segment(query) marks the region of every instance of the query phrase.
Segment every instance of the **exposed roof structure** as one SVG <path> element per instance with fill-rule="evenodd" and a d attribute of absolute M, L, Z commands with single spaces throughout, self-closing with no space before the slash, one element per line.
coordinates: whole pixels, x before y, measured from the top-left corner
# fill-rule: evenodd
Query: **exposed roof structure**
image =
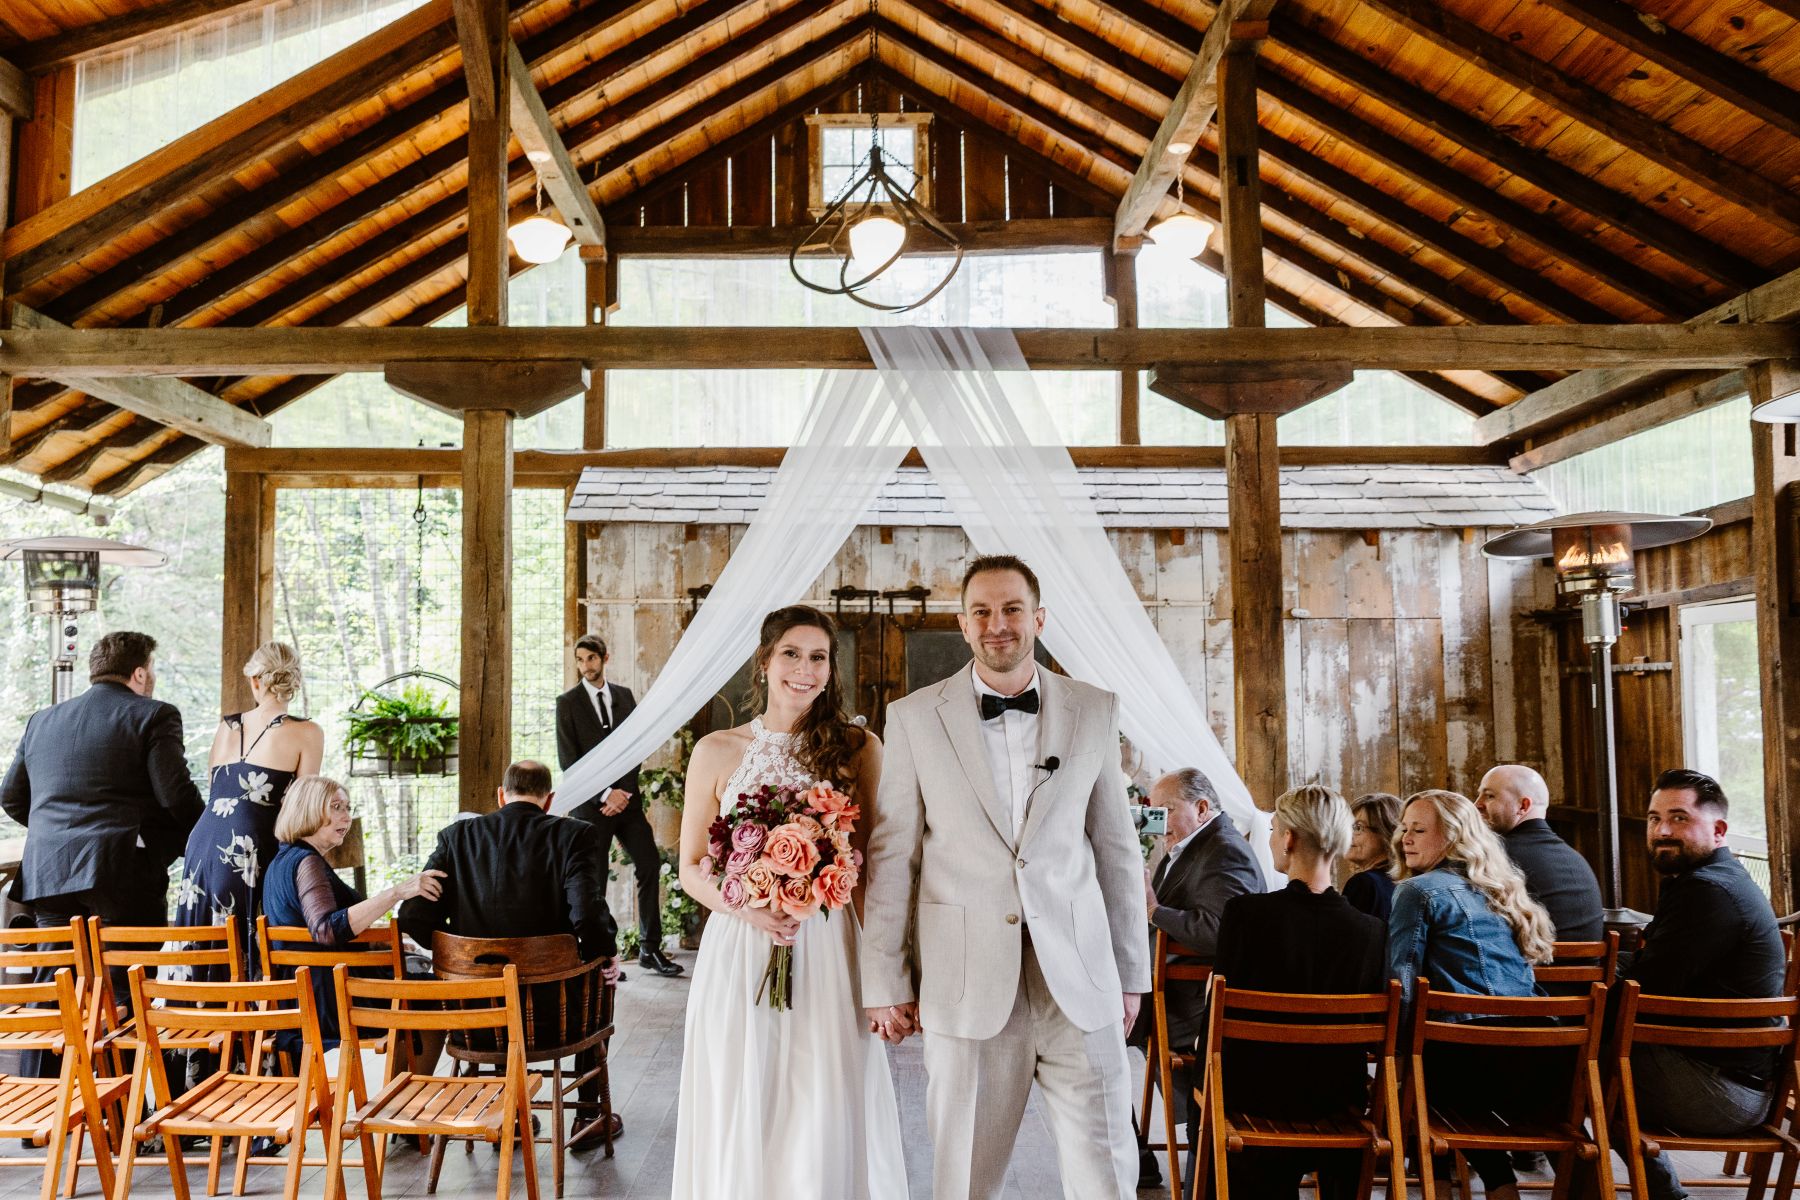
<path fill-rule="evenodd" d="M 1314 325 L 1684 321 L 1800 264 L 1800 4 L 1794 0 L 1288 0 L 1272 12 L 1258 72 L 1269 299 Z M 1189 72 L 1215 9 L 1199 0 L 517 0 L 511 30 L 582 181 L 604 216 L 612 254 L 780 247 L 805 223 L 803 119 L 808 113 L 906 109 L 933 113 L 935 208 L 976 246 L 1110 244 L 1115 215 Z M 468 94 L 449 0 L 432 0 L 410 15 L 82 192 L 15 219 L 0 245 L 7 296 L 71 326 L 425 325 L 463 302 Z M 203 446 L 198 438 L 69 386 L 29 379 L 16 387 L 7 465 L 107 494 L 130 489 Z M 29 71 L 60 71 L 95 43 L 275 0 L 0 0 L 0 54 Z M 1553 382 L 1552 374 L 1452 371 L 1414 376 L 1456 403 L 1485 414 Z M 246 411 L 265 416 L 319 383 L 318 377 L 193 380 Z M 1183 170 L 1188 203 L 1209 214 L 1218 194 L 1217 132 L 1209 129 Z M 521 150 L 511 161 L 510 204 L 530 205 L 534 173 Z"/>
<path fill-rule="evenodd" d="M 1282 527 L 1374 529 L 1504 527 L 1528 523 L 1556 512 L 1554 502 L 1539 485 L 1500 466 L 1285 467 L 1281 472 Z M 569 521 L 748 524 L 763 504 L 776 471 L 764 468 L 590 468 L 584 471 L 567 512 Z M 1226 528 L 1227 492 L 1224 468 L 1079 469 L 1107 528 Z M 860 523 L 929 527 L 960 525 L 928 469 L 900 468 Z"/>

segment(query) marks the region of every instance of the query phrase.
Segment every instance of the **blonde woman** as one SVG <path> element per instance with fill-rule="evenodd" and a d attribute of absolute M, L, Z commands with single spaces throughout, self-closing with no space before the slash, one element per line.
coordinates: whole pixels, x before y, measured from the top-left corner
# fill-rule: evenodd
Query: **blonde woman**
<path fill-rule="evenodd" d="M 1408 797 L 1395 838 L 1397 880 L 1389 926 L 1389 964 L 1410 1005 L 1416 978 L 1425 977 L 1434 989 L 1490 996 L 1530 996 L 1538 992 L 1530 965 L 1550 961 L 1555 931 L 1546 911 L 1528 895 L 1523 877 L 1473 803 L 1458 793 L 1431 789 Z M 1558 1082 L 1539 1069 L 1542 1055 L 1512 1053 L 1503 1068 L 1486 1049 L 1433 1043 L 1425 1060 L 1427 1086 L 1434 1103 L 1529 1119 L 1567 1094 L 1567 1078 Z M 1470 1151 L 1466 1155 L 1493 1200 L 1517 1200 L 1516 1178 L 1505 1153 Z"/>
<path fill-rule="evenodd" d="M 296 778 L 318 772 L 322 757 L 323 732 L 315 722 L 291 714 L 288 707 L 303 682 L 299 658 L 292 646 L 270 641 L 258 647 L 243 667 L 256 703 L 250 710 L 224 717 L 216 733 L 209 761 L 209 794 L 206 808 L 189 835 L 182 877 L 176 893 L 176 924 L 209 925 L 236 920 L 248 953 L 251 920 L 261 909 L 262 875 L 277 851 L 276 821 L 286 793 Z"/>

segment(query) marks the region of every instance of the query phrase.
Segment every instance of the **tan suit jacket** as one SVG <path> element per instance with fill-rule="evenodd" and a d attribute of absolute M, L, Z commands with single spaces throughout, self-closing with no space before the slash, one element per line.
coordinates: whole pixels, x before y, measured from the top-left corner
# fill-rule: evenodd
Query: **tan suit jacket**
<path fill-rule="evenodd" d="M 984 1039 L 997 1035 L 1012 1013 L 1019 989 L 1022 935 L 1026 929 L 1052 997 L 1070 1022 L 1085 1032 L 1121 1020 L 1122 991 L 1146 992 L 1151 985 L 1141 853 L 1129 816 L 1120 765 L 1117 698 L 1109 692 L 1040 669 L 1039 756 L 1061 759 L 1033 794 L 1016 845 L 1006 798 L 995 795 L 970 667 L 895 703 L 887 711 L 884 765 L 868 847 L 861 971 L 864 1003 L 872 1008 L 918 1000 L 925 1030 L 959 1038 Z"/>

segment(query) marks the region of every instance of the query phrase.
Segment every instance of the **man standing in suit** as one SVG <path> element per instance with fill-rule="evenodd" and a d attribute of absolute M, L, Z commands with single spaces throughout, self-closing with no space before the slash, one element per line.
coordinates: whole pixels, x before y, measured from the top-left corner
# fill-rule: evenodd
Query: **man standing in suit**
<path fill-rule="evenodd" d="M 1118 700 L 1109 692 L 1036 668 L 1032 650 L 1045 618 L 1034 573 L 1016 557 L 975 558 L 965 574 L 959 624 L 976 660 L 970 667 L 899 700 L 887 710 L 884 764 L 868 844 L 861 982 L 871 1028 L 893 1042 L 922 1027 L 936 1197 L 983 1200 L 1000 1195 L 1031 1084 L 1039 1084 L 1052 1127 L 1067 1198 L 1125 1200 L 1135 1194 L 1136 1161 L 1125 1037 L 1151 979 L 1143 921 L 1141 856 L 1129 816 L 1119 758 Z"/>
<path fill-rule="evenodd" d="M 436 900 L 419 895 L 401 904 L 396 920 L 406 935 L 428 950 L 438 930 L 465 937 L 510 938 L 572 933 L 584 960 L 604 959 L 606 979 L 616 982 L 616 926 L 607 907 L 597 830 L 584 822 L 547 813 L 553 795 L 549 768 L 525 759 L 508 766 L 497 794 L 498 810 L 454 822 L 442 829 L 424 870 L 442 872 L 441 891 Z M 573 1147 L 591 1145 L 602 1130 L 596 1118 L 577 1125 L 568 1143 Z M 580 1099 L 598 1099 L 598 1080 L 582 1084 Z M 577 1061 L 584 1073 L 591 1065 L 584 1056 Z M 614 1113 L 614 1137 L 623 1131 Z"/>
<path fill-rule="evenodd" d="M 638 777 L 639 766 L 634 766 L 605 793 L 574 808 L 569 815 L 593 824 L 600 832 L 600 861 L 603 880 L 608 875 L 612 842 L 616 836 L 633 867 L 637 882 L 641 966 L 667 976 L 681 975 L 684 969 L 663 955 L 660 904 L 660 857 L 645 813 Z M 559 766 L 564 771 L 605 739 L 632 711 L 636 703 L 630 690 L 607 681 L 605 671 L 610 657 L 603 639 L 590 633 L 577 640 L 573 653 L 580 679 L 576 686 L 559 696 L 555 705 Z"/>
<path fill-rule="evenodd" d="M 166 925 L 168 868 L 179 856 L 205 805 L 185 758 L 181 714 L 172 704 L 155 700 L 154 639 L 144 633 L 121 631 L 101 636 L 90 653 L 90 689 L 31 716 L 0 791 L 0 807 L 28 831 L 21 868 L 11 896 L 32 906 L 39 927 L 67 926 L 72 917 L 94 915 L 113 925 Z"/>

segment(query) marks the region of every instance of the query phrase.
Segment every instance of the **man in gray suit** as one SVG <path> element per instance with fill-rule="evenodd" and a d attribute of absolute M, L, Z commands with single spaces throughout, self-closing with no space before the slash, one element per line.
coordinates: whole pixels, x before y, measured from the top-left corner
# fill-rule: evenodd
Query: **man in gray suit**
<path fill-rule="evenodd" d="M 1044 622 L 1036 577 L 1022 561 L 1007 555 L 973 560 L 964 576 L 961 629 L 976 659 L 970 668 L 894 703 L 887 711 L 884 765 L 866 857 L 862 992 L 871 1028 L 892 1042 L 922 1028 L 927 1076 L 927 1119 L 935 1150 L 933 1195 L 940 1200 L 985 1200 L 1000 1193 L 1032 1082 L 1041 1087 L 1057 1147 L 1066 1197 L 1087 1200 L 1133 1196 L 1137 1172 L 1125 1038 L 1150 983 L 1140 852 L 1128 813 L 1119 758 L 1118 701 L 1111 693 L 1036 668 L 1032 649 Z"/>

